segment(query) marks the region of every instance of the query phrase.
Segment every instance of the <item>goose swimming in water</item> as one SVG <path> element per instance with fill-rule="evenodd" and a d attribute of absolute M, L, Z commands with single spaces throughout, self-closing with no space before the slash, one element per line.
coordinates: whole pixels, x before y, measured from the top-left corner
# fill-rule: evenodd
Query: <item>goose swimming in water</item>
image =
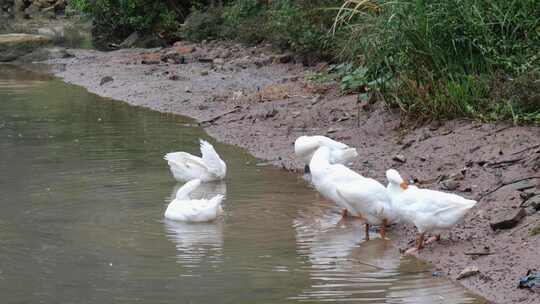
<path fill-rule="evenodd" d="M 221 206 L 224 196 L 220 194 L 216 195 L 210 199 L 191 199 L 190 194 L 201 185 L 201 180 L 196 179 L 186 183 L 177 191 L 175 199 L 168 205 L 164 215 L 167 219 L 186 222 L 207 222 L 215 220 L 223 211 Z"/>

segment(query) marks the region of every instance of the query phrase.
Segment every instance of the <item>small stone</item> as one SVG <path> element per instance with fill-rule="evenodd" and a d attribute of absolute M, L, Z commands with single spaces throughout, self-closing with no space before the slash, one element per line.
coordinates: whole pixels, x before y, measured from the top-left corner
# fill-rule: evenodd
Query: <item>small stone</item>
<path fill-rule="evenodd" d="M 523 205 L 523 207 L 530 207 L 537 211 L 539 211 L 540 209 L 540 195 L 534 195 L 534 196 L 526 200 L 526 201 Z"/>
<path fill-rule="evenodd" d="M 209 72 L 207 71 L 201 71 L 200 75 L 201 73 L 201 76 L 205 76 L 209 75 Z"/>
<path fill-rule="evenodd" d="M 327 134 L 330 134 L 335 133 L 339 131 L 341 131 L 341 129 L 331 127 L 331 129 L 330 127 L 327 131 Z"/>
<path fill-rule="evenodd" d="M 185 87 L 185 92 L 187 93 L 191 93 L 192 92 L 190 88 L 189 87 Z"/>
<path fill-rule="evenodd" d="M 480 273 L 478 267 L 474 266 L 468 266 L 459 273 L 456 279 L 459 280 L 475 275 L 479 273 Z"/>
<path fill-rule="evenodd" d="M 289 53 L 284 53 L 286 54 L 282 54 L 275 57 L 275 62 L 282 63 L 288 63 L 292 61 L 293 59 L 293 55 Z"/>
<path fill-rule="evenodd" d="M 391 159 L 397 162 L 404 163 L 406 162 L 406 159 L 404 155 L 400 154 L 397 154 Z"/>
<path fill-rule="evenodd" d="M 220 64 L 220 65 L 225 63 L 224 59 L 222 58 L 215 58 L 214 60 L 213 58 L 213 63 L 216 64 Z"/>
<path fill-rule="evenodd" d="M 114 79 L 110 76 L 105 76 L 101 78 L 100 82 L 100 86 L 102 86 L 107 83 L 112 82 Z"/>
<path fill-rule="evenodd" d="M 448 179 L 450 180 L 445 180 L 441 182 L 441 185 L 442 189 L 450 191 L 456 190 L 459 187 L 460 183 L 453 179 Z"/>
<path fill-rule="evenodd" d="M 321 95 L 317 95 L 311 99 L 311 104 L 314 105 L 321 101 L 322 100 L 322 96 Z"/>

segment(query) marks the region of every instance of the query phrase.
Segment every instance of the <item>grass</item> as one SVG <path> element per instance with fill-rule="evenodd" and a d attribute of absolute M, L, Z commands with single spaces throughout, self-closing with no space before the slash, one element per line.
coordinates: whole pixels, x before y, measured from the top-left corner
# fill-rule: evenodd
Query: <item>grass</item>
<path fill-rule="evenodd" d="M 334 24 L 334 31 L 348 31 L 350 36 L 356 38 L 345 46 L 358 52 L 356 63 L 366 69 L 368 80 L 391 79 L 392 85 L 381 88 L 385 101 L 391 106 L 401 109 L 406 115 L 422 119 L 442 119 L 465 116 L 487 120 L 510 119 L 516 122 L 538 122 L 540 104 L 537 100 L 540 76 L 536 72 L 539 65 L 540 35 L 540 0 L 509 1 L 451 0 L 407 0 L 385 1 L 348 0 L 339 8 Z M 504 94 L 493 94 L 504 90 Z"/>

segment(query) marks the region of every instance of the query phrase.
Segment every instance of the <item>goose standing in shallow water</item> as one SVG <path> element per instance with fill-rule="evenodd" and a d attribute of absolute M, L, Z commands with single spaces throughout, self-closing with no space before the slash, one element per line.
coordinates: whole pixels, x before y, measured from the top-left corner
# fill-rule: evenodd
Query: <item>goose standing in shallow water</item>
<path fill-rule="evenodd" d="M 309 164 L 314 154 L 318 148 L 324 146 L 330 148 L 330 153 L 329 162 L 332 164 L 345 164 L 349 162 L 358 155 L 356 149 L 352 148 L 345 144 L 336 141 L 324 136 L 317 135 L 315 136 L 301 136 L 297 138 L 294 144 L 294 150 L 295 154 L 305 165 L 306 174 L 310 172 Z"/>
<path fill-rule="evenodd" d="M 338 185 L 336 191 L 339 197 L 343 200 L 356 211 L 356 213 L 361 214 L 365 222 L 365 238 L 369 241 L 369 229 L 370 225 L 381 225 L 380 234 L 384 240 L 386 236 L 386 227 L 397 220 L 397 214 L 390 197 L 387 188 L 377 181 L 371 178 L 361 177 Z"/>
<path fill-rule="evenodd" d="M 201 180 L 196 179 L 186 183 L 177 191 L 175 199 L 169 204 L 164 214 L 165 218 L 172 220 L 188 222 L 207 222 L 215 220 L 223 211 L 221 206 L 224 196 L 219 194 L 210 199 L 191 199 L 190 194 L 201 184 Z"/>
<path fill-rule="evenodd" d="M 320 146 L 315 152 L 309 164 L 311 171 L 311 179 L 312 183 L 318 192 L 326 198 L 336 203 L 339 208 L 341 208 L 343 217 L 346 217 L 349 213 L 353 216 L 362 216 L 353 208 L 348 203 L 348 202 L 338 195 L 337 190 L 338 185 L 342 184 L 363 178 L 361 175 L 341 164 L 330 164 L 331 153 L 331 149 L 325 146 Z"/>
<path fill-rule="evenodd" d="M 408 249 L 407 254 L 423 248 L 425 233 L 429 232 L 438 234 L 434 240 L 439 240 L 441 231 L 449 229 L 458 223 L 465 215 L 477 202 L 473 200 L 469 200 L 454 194 L 420 188 L 408 185 L 396 170 L 392 169 L 385 172 L 389 183 L 387 187 L 388 191 L 396 210 L 401 218 L 417 227 L 419 233 L 416 242 L 416 248 Z"/>
<path fill-rule="evenodd" d="M 219 156 L 212 145 L 206 141 L 200 139 L 200 150 L 202 155 L 201 157 L 195 156 L 185 152 L 175 152 L 166 154 L 164 159 L 167 160 L 174 178 L 178 181 L 189 181 L 195 179 L 199 179 L 203 182 L 207 182 L 224 179 L 226 174 L 226 164 Z"/>

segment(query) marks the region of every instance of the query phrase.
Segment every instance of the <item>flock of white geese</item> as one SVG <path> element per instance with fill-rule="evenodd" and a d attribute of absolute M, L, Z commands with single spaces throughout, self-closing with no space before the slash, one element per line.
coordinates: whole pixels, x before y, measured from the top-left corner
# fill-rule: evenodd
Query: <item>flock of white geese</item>
<path fill-rule="evenodd" d="M 316 190 L 324 197 L 334 202 L 342 211 L 342 217 L 357 217 L 365 222 L 365 238 L 369 241 L 369 229 L 371 225 L 380 226 L 380 236 L 386 238 L 386 230 L 390 224 L 403 221 L 416 226 L 418 233 L 415 247 L 407 251 L 409 253 L 423 248 L 424 244 L 440 239 L 440 233 L 456 225 L 477 202 L 454 194 L 426 189 L 422 189 L 407 183 L 395 169 L 386 170 L 387 185 L 386 187 L 377 180 L 364 176 L 346 166 L 357 154 L 356 149 L 324 136 L 301 136 L 294 143 L 295 156 L 305 163 L 305 170 L 311 174 L 311 182 Z M 213 146 L 204 140 L 200 140 L 201 157 L 184 152 L 167 153 L 164 158 L 168 163 L 175 179 L 185 183 L 177 192 L 174 200 L 168 205 L 164 216 L 168 219 L 189 222 L 206 222 L 214 220 L 223 212 L 221 205 L 224 195 L 217 195 L 209 199 L 193 199 L 189 196 L 201 183 L 225 179 L 227 168 L 225 163 L 216 152 Z M 427 233 L 434 235 L 428 241 L 424 240 Z"/>

